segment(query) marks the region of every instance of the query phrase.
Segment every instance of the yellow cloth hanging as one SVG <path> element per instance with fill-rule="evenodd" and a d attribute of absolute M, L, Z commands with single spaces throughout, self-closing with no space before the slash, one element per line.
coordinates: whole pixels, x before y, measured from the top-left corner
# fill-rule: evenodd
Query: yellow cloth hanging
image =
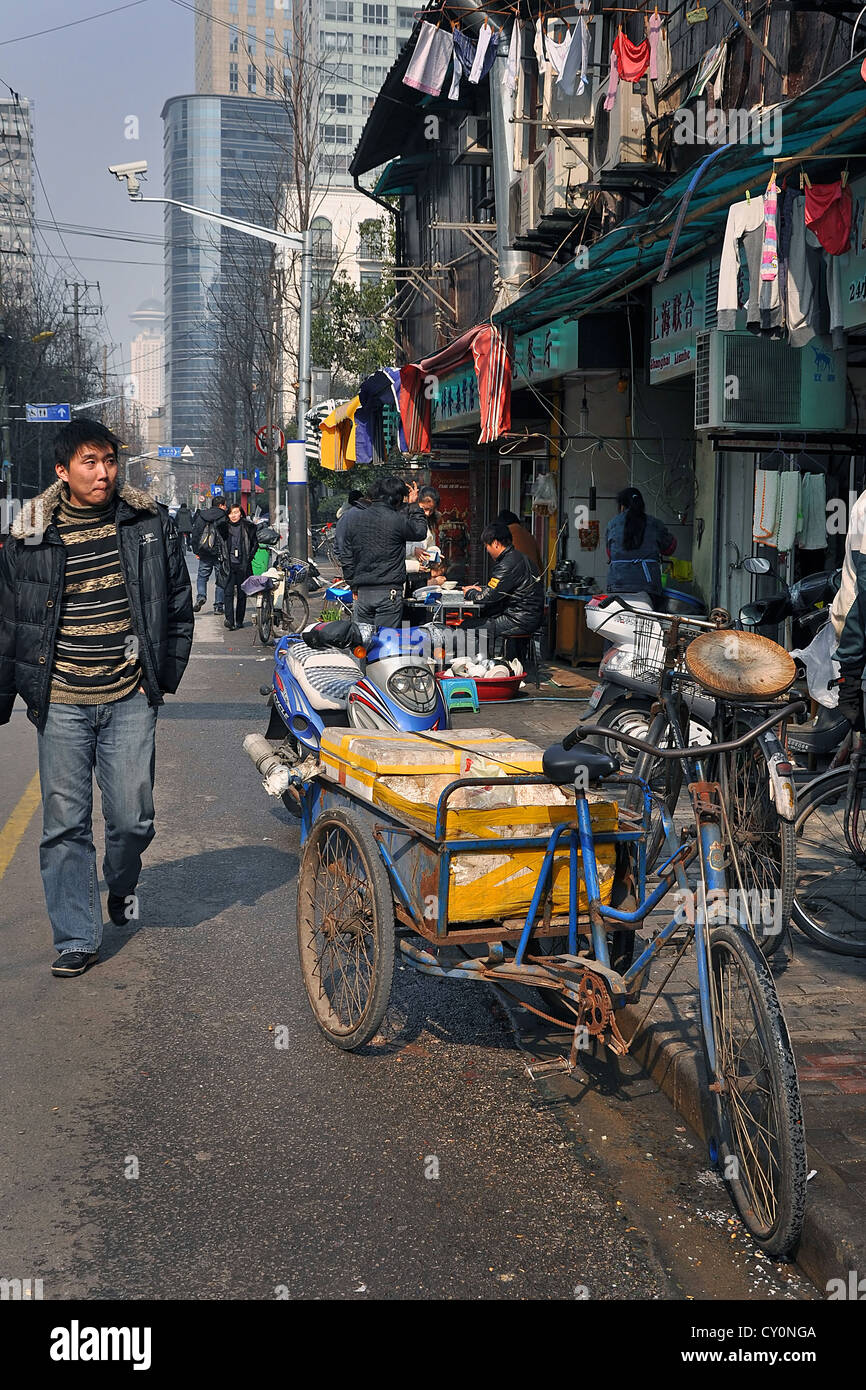
<path fill-rule="evenodd" d="M 321 436 L 320 459 L 322 466 L 332 471 L 344 471 L 355 466 L 356 460 L 356 430 L 354 416 L 361 404 L 360 397 L 356 396 L 349 402 L 336 408 L 320 425 Z"/>

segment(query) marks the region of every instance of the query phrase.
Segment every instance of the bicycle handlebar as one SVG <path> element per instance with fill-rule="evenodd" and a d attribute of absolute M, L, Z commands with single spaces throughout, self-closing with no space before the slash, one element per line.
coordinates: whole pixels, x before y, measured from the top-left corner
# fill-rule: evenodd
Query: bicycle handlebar
<path fill-rule="evenodd" d="M 744 746 L 785 719 L 805 711 L 807 706 L 805 701 L 800 700 L 781 707 L 760 724 L 755 726 L 737 740 L 716 744 L 702 745 L 698 748 L 674 749 L 661 749 L 643 740 L 617 732 L 605 726 L 588 724 L 579 726 L 563 738 L 562 747 L 567 750 L 575 746 L 585 734 L 599 735 L 663 759 L 674 759 L 695 756 L 702 758 L 715 753 L 731 751 Z"/>

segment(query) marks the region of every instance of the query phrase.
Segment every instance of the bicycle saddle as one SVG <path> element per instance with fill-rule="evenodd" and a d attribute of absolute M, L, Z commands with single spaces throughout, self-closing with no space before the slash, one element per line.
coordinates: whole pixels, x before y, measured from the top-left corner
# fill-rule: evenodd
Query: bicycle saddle
<path fill-rule="evenodd" d="M 686 665 L 691 675 L 711 694 L 728 699 L 770 700 L 783 693 L 794 682 L 797 668 L 793 658 L 778 644 L 759 634 L 728 629 L 703 634 L 690 642 L 685 653 Z"/>
<path fill-rule="evenodd" d="M 569 784 L 574 782 L 578 769 L 585 768 L 589 785 L 597 784 L 601 780 L 620 770 L 619 759 L 602 752 L 588 743 L 578 743 L 566 751 L 560 742 L 544 751 L 542 762 L 543 772 L 550 782 L 557 785 Z"/>

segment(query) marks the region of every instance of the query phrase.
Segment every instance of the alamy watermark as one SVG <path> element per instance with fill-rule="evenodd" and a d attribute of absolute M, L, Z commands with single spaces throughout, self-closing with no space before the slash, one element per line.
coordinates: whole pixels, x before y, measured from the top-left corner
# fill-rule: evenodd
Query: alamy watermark
<path fill-rule="evenodd" d="M 756 110 L 732 109 L 726 111 L 720 108 L 708 109 L 706 101 L 699 101 L 693 106 L 680 107 L 674 114 L 673 138 L 677 145 L 707 144 L 713 146 L 749 143 L 762 146 L 768 155 L 777 155 L 781 152 L 783 135 L 783 114 L 780 106 L 769 110 Z"/>

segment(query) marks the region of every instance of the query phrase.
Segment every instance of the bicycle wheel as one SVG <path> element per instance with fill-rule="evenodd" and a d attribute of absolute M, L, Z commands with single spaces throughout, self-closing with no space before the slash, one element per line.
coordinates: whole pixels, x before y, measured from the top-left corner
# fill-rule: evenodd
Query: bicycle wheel
<path fill-rule="evenodd" d="M 650 699 L 617 699 L 592 721 L 615 733 L 619 733 L 646 740 L 652 719 Z M 635 752 L 613 737 L 608 738 L 601 735 L 593 735 L 587 740 L 599 746 L 607 755 L 618 757 L 622 771 L 629 771 L 634 768 Z"/>
<path fill-rule="evenodd" d="M 640 752 L 635 760 L 633 775 L 648 783 L 658 799 L 654 799 L 646 848 L 646 861 L 648 874 L 664 855 L 665 839 L 659 800 L 663 803 L 672 817 L 675 813 L 683 782 L 683 767 L 681 759 L 660 759 L 648 753 Z M 644 740 L 660 748 L 676 747 L 676 743 L 667 715 L 662 711 L 653 718 Z M 640 813 L 643 807 L 643 791 L 634 784 L 628 787 L 625 800 L 626 809 Z"/>
<path fill-rule="evenodd" d="M 843 769 L 823 775 L 807 785 L 800 798 L 796 825 L 797 845 L 796 887 L 792 910 L 792 921 L 816 944 L 836 953 L 860 957 L 866 956 L 866 865 L 857 863 L 846 840 L 848 788 L 848 769 Z M 866 767 L 860 767 L 849 823 L 850 833 L 866 847 Z"/>
<path fill-rule="evenodd" d="M 292 589 L 285 592 L 283 601 L 282 614 L 282 626 L 286 631 L 299 632 L 306 626 L 310 616 L 310 610 L 307 598 L 297 590 Z"/>
<path fill-rule="evenodd" d="M 273 630 L 273 593 L 268 590 L 262 594 L 260 606 L 257 613 L 257 627 L 259 639 L 263 644 L 267 644 L 271 638 Z"/>
<path fill-rule="evenodd" d="M 710 774 L 721 784 L 743 888 L 749 900 L 749 915 L 757 942 L 765 955 L 772 955 L 781 944 L 784 932 L 790 921 L 796 881 L 796 836 L 794 823 L 778 815 L 772 796 L 766 758 L 761 745 L 756 741 L 720 757 L 718 767 Z M 743 731 L 735 725 L 724 734 L 731 740 Z M 730 887 L 739 889 L 736 873 L 732 873 Z"/>
<path fill-rule="evenodd" d="M 341 1049 L 354 1050 L 369 1041 L 378 1030 L 389 1001 L 394 968 L 395 928 L 391 886 L 373 837 L 356 815 L 338 810 L 324 813 L 315 821 L 303 851 L 298 878 L 297 923 L 299 954 L 303 981 L 316 1022 L 327 1038 Z"/>
<path fill-rule="evenodd" d="M 725 923 L 711 927 L 709 937 L 711 1007 L 721 1091 L 714 1092 L 718 1133 L 711 1142 L 736 1209 L 750 1233 L 771 1256 L 786 1257 L 797 1244 L 802 1228 L 806 1186 L 806 1154 L 801 1104 L 795 1060 L 769 967 L 748 935 L 736 926 Z"/>

